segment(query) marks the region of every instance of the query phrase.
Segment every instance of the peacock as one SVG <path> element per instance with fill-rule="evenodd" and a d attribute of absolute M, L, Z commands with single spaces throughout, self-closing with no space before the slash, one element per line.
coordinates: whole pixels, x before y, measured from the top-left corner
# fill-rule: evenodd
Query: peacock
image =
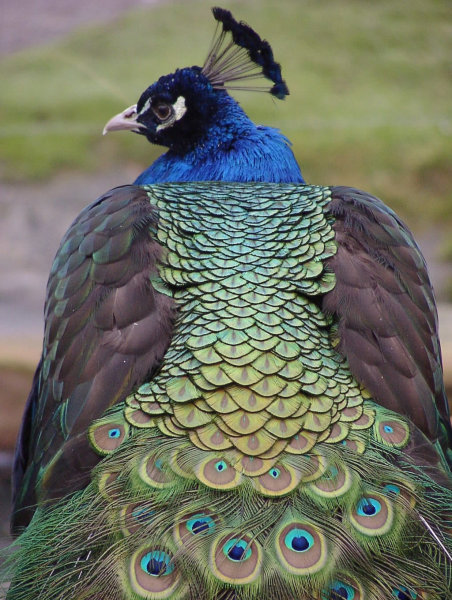
<path fill-rule="evenodd" d="M 178 69 L 149 86 L 136 103 L 106 123 L 105 131 L 130 130 L 167 149 L 134 183 L 107 192 L 81 212 L 64 236 L 52 267 L 47 288 L 43 350 L 25 410 L 14 463 L 13 542 L 8 600 L 395 600 L 451 600 L 452 558 L 451 427 L 443 381 L 435 299 L 423 257 L 408 228 L 391 209 L 370 194 L 350 187 L 306 185 L 287 138 L 274 128 L 254 124 L 229 92 L 238 88 L 268 92 L 278 100 L 290 93 L 268 42 L 225 9 L 213 8 L 217 28 L 204 65 Z"/>

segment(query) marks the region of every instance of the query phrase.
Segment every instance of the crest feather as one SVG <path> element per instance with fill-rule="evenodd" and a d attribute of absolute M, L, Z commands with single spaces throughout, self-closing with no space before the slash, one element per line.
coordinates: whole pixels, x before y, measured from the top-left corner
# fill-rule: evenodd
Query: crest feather
<path fill-rule="evenodd" d="M 280 99 L 284 98 L 289 92 L 286 84 L 281 75 L 281 68 L 279 63 L 275 62 L 272 49 L 269 43 L 261 38 L 253 29 L 246 24 L 235 20 L 230 11 L 215 6 L 212 11 L 215 18 L 221 26 L 221 30 L 217 27 L 207 58 L 201 71 L 210 81 L 213 87 L 217 89 L 224 88 L 268 92 Z M 272 87 L 253 85 L 244 85 L 236 82 L 257 79 L 264 77 L 274 83 Z M 232 39 L 227 42 L 227 34 L 231 34 Z"/>

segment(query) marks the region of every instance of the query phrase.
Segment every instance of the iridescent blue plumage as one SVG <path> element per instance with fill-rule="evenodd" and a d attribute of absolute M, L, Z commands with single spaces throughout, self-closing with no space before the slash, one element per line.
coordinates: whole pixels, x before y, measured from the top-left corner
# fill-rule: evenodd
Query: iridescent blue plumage
<path fill-rule="evenodd" d="M 135 184 L 146 184 L 163 182 L 213 180 L 245 182 L 258 181 L 289 183 L 303 183 L 303 178 L 287 138 L 274 128 L 255 125 L 238 104 L 224 89 L 216 90 L 197 66 L 178 70 L 173 74 L 162 77 L 143 93 L 137 105 L 137 121 L 144 126 L 140 132 L 148 137 L 149 141 L 167 146 L 170 150 L 161 156 L 136 179 Z M 179 97 L 184 99 L 186 113 L 170 127 L 160 129 L 155 115 L 143 109 L 150 101 L 152 106 L 157 102 L 174 105 Z"/>
<path fill-rule="evenodd" d="M 263 126 L 257 126 L 248 120 L 249 133 L 246 139 L 241 138 L 237 139 L 233 152 L 224 147 L 229 143 L 227 133 L 222 137 L 217 137 L 217 130 L 212 131 L 212 139 L 207 140 L 208 144 L 182 155 L 169 151 L 161 156 L 136 179 L 135 184 L 145 184 L 182 181 L 225 181 L 248 182 L 253 181 L 283 183 L 304 183 L 303 177 L 290 147 L 290 142 L 276 129 Z M 269 160 L 269 157 L 278 157 L 277 160 Z M 215 142 L 219 147 L 215 149 Z"/>

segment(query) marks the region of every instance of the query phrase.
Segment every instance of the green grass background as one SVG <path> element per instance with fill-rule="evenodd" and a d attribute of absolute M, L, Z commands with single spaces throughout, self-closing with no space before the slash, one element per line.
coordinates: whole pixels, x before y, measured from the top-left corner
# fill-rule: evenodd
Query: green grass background
<path fill-rule="evenodd" d="M 450 221 L 452 217 L 452 6 L 451 0 L 268 0 L 222 1 L 221 5 L 232 10 L 235 16 L 248 22 L 271 43 L 290 89 L 290 95 L 283 103 L 264 94 L 242 92 L 235 95 L 255 121 L 279 127 L 291 140 L 306 179 L 313 183 L 354 185 L 378 195 L 412 222 Z M 61 42 L 24 51 L 3 59 L 0 64 L 0 177 L 7 181 L 45 180 L 62 170 L 93 172 L 128 162 L 139 170 L 150 163 L 160 152 L 140 137 L 121 132 L 102 137 L 101 129 L 109 117 L 136 101 L 143 90 L 158 77 L 179 67 L 203 63 L 215 27 L 210 11 L 211 2 L 185 0 L 137 10 L 108 25 L 82 29 Z"/>

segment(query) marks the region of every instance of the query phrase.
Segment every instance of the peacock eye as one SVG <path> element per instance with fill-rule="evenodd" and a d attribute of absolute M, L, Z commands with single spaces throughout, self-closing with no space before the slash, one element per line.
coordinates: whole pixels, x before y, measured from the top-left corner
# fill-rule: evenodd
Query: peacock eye
<path fill-rule="evenodd" d="M 165 121 L 171 116 L 172 112 L 172 106 L 168 104 L 161 102 L 160 102 L 154 106 L 152 106 L 152 110 L 159 120 L 164 121 Z"/>

